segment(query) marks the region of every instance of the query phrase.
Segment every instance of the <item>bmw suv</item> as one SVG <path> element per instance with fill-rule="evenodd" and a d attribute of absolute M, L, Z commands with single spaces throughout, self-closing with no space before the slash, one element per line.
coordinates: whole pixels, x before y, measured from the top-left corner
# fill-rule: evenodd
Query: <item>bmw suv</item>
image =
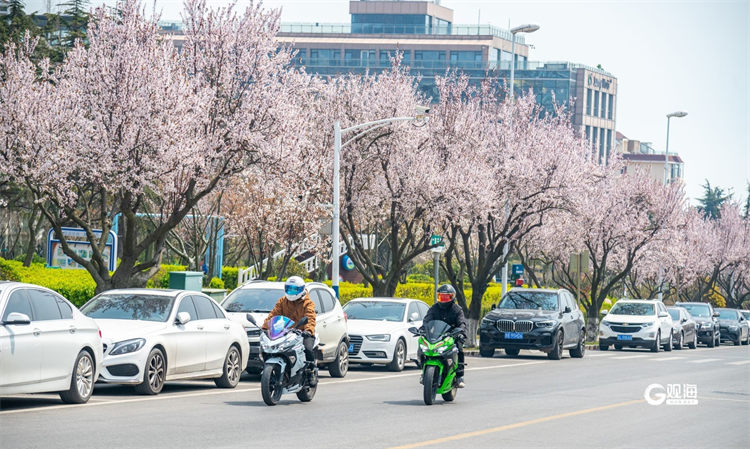
<path fill-rule="evenodd" d="M 585 325 L 584 318 L 572 294 L 564 289 L 553 290 L 514 288 L 507 292 L 497 306 L 483 318 L 480 324 L 480 355 L 484 357 L 492 357 L 496 348 L 501 348 L 511 357 L 517 356 L 521 349 L 539 350 L 546 353 L 549 359 L 556 360 L 562 358 L 563 350 L 568 349 L 572 357 L 582 358 L 585 352 Z"/>
<path fill-rule="evenodd" d="M 718 320 L 719 314 L 710 303 L 698 302 L 676 302 L 674 306 L 685 308 L 690 314 L 696 322 L 696 328 L 698 331 L 698 338 L 700 343 L 703 343 L 712 348 L 720 344 L 720 326 Z"/>
<path fill-rule="evenodd" d="M 316 310 L 316 333 L 319 339 L 316 355 L 319 364 L 324 364 L 332 377 L 344 377 L 348 371 L 349 361 L 348 355 L 349 339 L 345 314 L 332 289 L 325 284 L 314 282 L 305 284 Z M 250 346 L 250 355 L 246 369 L 250 374 L 257 374 L 261 372 L 263 365 L 260 354 L 260 329 L 246 320 L 246 314 L 250 313 L 258 324 L 263 323 L 277 302 L 284 294 L 284 283 L 259 280 L 255 280 L 244 284 L 229 294 L 221 304 L 233 320 L 240 322 L 245 328 Z"/>

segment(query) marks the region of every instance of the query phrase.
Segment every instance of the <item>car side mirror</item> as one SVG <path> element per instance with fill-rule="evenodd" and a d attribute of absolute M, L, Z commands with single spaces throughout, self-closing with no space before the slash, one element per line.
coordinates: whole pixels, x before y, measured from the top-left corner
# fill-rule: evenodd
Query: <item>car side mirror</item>
<path fill-rule="evenodd" d="M 13 312 L 8 315 L 6 320 L 3 321 L 3 324 L 8 325 L 30 325 L 31 321 L 29 316 L 25 314 L 17 312 Z"/>
<path fill-rule="evenodd" d="M 176 322 L 181 325 L 183 325 L 190 321 L 191 319 L 189 312 L 187 312 L 183 311 L 178 313 L 176 318 Z"/>
<path fill-rule="evenodd" d="M 669 315 L 668 313 L 664 312 L 659 312 L 658 317 L 661 318 L 668 317 Z"/>
<path fill-rule="evenodd" d="M 256 321 L 252 315 L 253 314 L 247 313 L 246 316 L 246 320 L 251 323 L 257 327 L 259 327 Z"/>
<path fill-rule="evenodd" d="M 410 316 L 409 317 L 408 321 L 410 322 L 414 322 L 418 320 L 419 316 L 420 315 L 416 312 L 412 312 Z"/>
<path fill-rule="evenodd" d="M 491 310 L 497 309 L 495 308 L 497 307 L 496 304 L 492 303 L 494 304 L 491 304 Z"/>
<path fill-rule="evenodd" d="M 306 325 L 308 321 L 308 318 L 305 316 L 304 318 L 303 316 L 295 326 L 296 328 L 300 328 Z"/>
<path fill-rule="evenodd" d="M 712 316 L 716 318 L 720 317 L 719 316 L 719 312 L 713 312 L 713 315 Z"/>
<path fill-rule="evenodd" d="M 571 313 L 572 310 L 571 309 L 569 306 L 567 306 L 565 307 L 563 312 L 566 313 Z"/>
<path fill-rule="evenodd" d="M 408 328 L 408 330 L 409 332 L 415 335 L 420 335 L 419 329 L 415 327 L 412 327 Z"/>
<path fill-rule="evenodd" d="M 688 321 L 687 318 L 682 318 L 681 321 L 681 323 L 684 323 Z"/>
<path fill-rule="evenodd" d="M 601 310 L 600 314 L 603 316 L 607 315 L 609 312 L 609 310 L 608 309 L 605 309 Z"/>

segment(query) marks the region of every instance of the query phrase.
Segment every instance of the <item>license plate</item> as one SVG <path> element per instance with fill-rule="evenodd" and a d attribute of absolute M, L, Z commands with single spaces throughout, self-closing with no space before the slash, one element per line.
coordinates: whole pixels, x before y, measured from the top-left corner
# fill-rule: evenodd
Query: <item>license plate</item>
<path fill-rule="evenodd" d="M 505 338 L 508 339 L 516 339 L 518 340 L 523 339 L 523 333 L 519 332 L 505 332 Z"/>
<path fill-rule="evenodd" d="M 354 351 L 354 344 L 352 343 L 350 343 L 348 348 L 348 352 L 351 353 L 355 352 Z"/>
<path fill-rule="evenodd" d="M 632 335 L 618 335 L 617 339 L 623 341 L 621 340 L 632 341 Z"/>

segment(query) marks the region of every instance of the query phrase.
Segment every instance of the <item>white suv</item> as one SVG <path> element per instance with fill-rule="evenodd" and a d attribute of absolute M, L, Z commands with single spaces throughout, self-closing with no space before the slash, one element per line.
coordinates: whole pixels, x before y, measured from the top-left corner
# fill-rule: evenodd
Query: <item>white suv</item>
<path fill-rule="evenodd" d="M 607 350 L 611 344 L 618 350 L 624 347 L 648 347 L 653 352 L 658 352 L 663 347 L 665 351 L 671 351 L 672 325 L 671 317 L 662 302 L 653 300 L 644 300 L 622 299 L 617 301 L 610 311 L 603 310 L 604 317 L 599 325 L 599 344 L 600 350 Z"/>
<path fill-rule="evenodd" d="M 348 355 L 349 341 L 346 318 L 342 307 L 331 288 L 322 283 L 313 282 L 305 284 L 316 309 L 316 331 L 319 341 L 316 357 L 319 364 L 326 365 L 332 377 L 344 377 L 348 371 L 349 361 Z M 250 346 L 250 356 L 247 366 L 247 372 L 257 374 L 262 370 L 263 362 L 260 357 L 260 329 L 246 320 L 246 314 L 250 313 L 259 325 L 264 321 L 277 302 L 284 294 L 284 283 L 258 280 L 246 283 L 236 289 L 224 299 L 221 305 L 228 313 L 231 319 L 241 323 L 246 329 Z"/>

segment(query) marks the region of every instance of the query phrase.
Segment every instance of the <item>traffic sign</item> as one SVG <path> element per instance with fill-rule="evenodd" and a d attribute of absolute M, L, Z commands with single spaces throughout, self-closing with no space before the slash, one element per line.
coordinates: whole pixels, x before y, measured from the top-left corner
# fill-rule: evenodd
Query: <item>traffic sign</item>
<path fill-rule="evenodd" d="M 443 242 L 443 237 L 440 235 L 432 235 L 430 241 L 430 246 L 438 246 L 442 244 Z"/>

